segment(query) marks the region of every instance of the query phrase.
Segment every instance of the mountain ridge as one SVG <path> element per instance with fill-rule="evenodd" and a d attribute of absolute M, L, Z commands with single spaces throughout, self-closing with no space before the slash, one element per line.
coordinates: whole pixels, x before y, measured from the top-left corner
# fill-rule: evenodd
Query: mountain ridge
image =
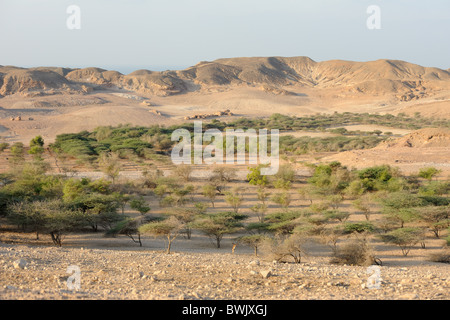
<path fill-rule="evenodd" d="M 433 67 L 426 67 L 400 60 L 382 59 L 364 62 L 341 60 L 332 60 L 317 62 L 308 57 L 278 57 L 256 57 L 224 58 L 211 61 L 203 61 L 183 70 L 155 71 L 140 69 L 125 75 L 117 71 L 93 67 L 85 68 L 42 67 L 32 68 L 23 68 L 11 66 L 0 66 L 0 95 L 5 96 L 18 93 L 27 94 L 80 93 L 88 93 L 97 88 L 111 88 L 122 89 L 148 95 L 167 96 L 185 93 L 190 90 L 199 91 L 206 90 L 212 87 L 259 86 L 270 92 L 288 92 L 289 88 L 337 89 L 343 92 L 380 95 L 386 94 L 395 95 L 398 100 L 405 101 L 422 98 L 437 90 L 450 89 L 450 69 L 446 70 Z"/>

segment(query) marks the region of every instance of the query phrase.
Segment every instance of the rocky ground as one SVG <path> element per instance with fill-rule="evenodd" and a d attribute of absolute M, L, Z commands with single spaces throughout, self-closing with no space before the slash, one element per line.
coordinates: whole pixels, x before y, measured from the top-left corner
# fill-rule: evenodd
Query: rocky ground
<path fill-rule="evenodd" d="M 395 299 L 446 300 L 450 298 L 450 279 L 449 266 L 445 264 L 425 262 L 406 267 L 398 266 L 382 266 L 379 270 L 379 288 L 372 287 L 377 284 L 371 283 L 370 278 L 377 277 L 376 270 L 370 271 L 365 267 L 331 265 L 319 257 L 310 259 L 303 264 L 280 264 L 256 258 L 250 254 L 241 254 L 201 252 L 175 252 L 169 255 L 158 251 L 141 248 L 127 250 L 119 248 L 104 249 L 78 248 L 61 248 L 41 246 L 0 244 L 0 299 L 51 299 L 102 300 L 113 299 L 126 300 L 141 299 L 188 300 L 192 299 L 209 300 L 221 299 L 242 300 L 269 300 L 274 299 L 301 300 L 308 299 L 331 300 L 336 299 L 351 300 Z M 80 273 L 80 289 L 69 290 L 67 277 L 76 275 L 67 273 L 68 266 L 78 266 Z"/>

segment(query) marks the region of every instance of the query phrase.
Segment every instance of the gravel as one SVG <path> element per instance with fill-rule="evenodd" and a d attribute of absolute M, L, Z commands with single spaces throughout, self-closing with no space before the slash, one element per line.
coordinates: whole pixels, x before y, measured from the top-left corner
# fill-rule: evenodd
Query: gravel
<path fill-rule="evenodd" d="M 126 251 L 122 248 L 104 249 L 60 248 L 36 246 L 0 244 L 0 299 L 45 299 L 100 300 L 114 299 L 125 300 L 147 299 L 204 300 L 226 299 L 237 300 L 267 300 L 276 299 L 299 300 L 311 299 L 324 300 L 366 300 L 379 299 L 426 300 L 449 300 L 450 268 L 445 264 L 430 263 L 425 265 L 414 265 L 407 268 L 395 266 L 380 266 L 379 289 L 373 288 L 369 279 L 375 275 L 365 267 L 355 266 L 338 266 L 312 260 L 307 263 L 297 264 L 281 264 L 270 261 L 256 260 L 254 256 L 246 254 L 186 252 L 176 252 L 169 255 L 159 251 L 145 250 Z M 77 266 L 79 270 L 80 286 L 68 286 L 75 283 L 77 275 L 74 271 L 67 273 L 68 266 Z"/>

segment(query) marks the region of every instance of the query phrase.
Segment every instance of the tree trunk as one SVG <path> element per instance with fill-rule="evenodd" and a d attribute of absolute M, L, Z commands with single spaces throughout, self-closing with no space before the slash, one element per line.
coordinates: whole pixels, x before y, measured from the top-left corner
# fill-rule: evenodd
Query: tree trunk
<path fill-rule="evenodd" d="M 186 228 L 186 238 L 190 240 L 191 238 L 192 231 L 191 228 L 187 227 Z"/>
<path fill-rule="evenodd" d="M 50 234 L 53 242 L 54 244 L 60 247 L 62 246 L 61 234 L 59 232 L 55 233 L 56 232 L 51 232 Z"/>
<path fill-rule="evenodd" d="M 221 240 L 220 237 L 216 237 L 216 240 L 217 248 L 220 248 L 220 244 Z"/>
<path fill-rule="evenodd" d="M 172 239 L 171 241 L 170 236 L 168 236 L 168 245 L 167 249 L 166 254 L 170 254 L 171 245 Z"/>

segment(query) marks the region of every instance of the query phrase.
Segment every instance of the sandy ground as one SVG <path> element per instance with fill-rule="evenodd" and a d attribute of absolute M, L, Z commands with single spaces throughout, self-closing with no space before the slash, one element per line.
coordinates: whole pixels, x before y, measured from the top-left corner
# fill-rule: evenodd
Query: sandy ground
<path fill-rule="evenodd" d="M 222 118 L 226 121 L 239 117 L 268 117 L 274 113 L 279 113 L 294 116 L 301 116 L 319 113 L 347 112 L 394 113 L 404 112 L 410 115 L 419 110 L 424 116 L 449 117 L 450 103 L 445 92 L 429 98 L 425 98 L 418 101 L 402 102 L 396 101 L 387 96 L 352 95 L 344 96 L 336 96 L 332 90 L 302 88 L 290 88 L 296 95 L 276 95 L 265 92 L 256 87 L 245 87 L 237 86 L 197 92 L 188 92 L 184 94 L 165 97 L 154 96 L 116 90 L 99 90 L 87 95 L 60 95 L 26 98 L 19 94 L 11 95 L 0 99 L 0 137 L 7 142 L 20 141 L 28 143 L 30 139 L 39 134 L 48 142 L 52 142 L 57 134 L 90 130 L 103 125 L 116 125 L 129 123 L 135 125 L 173 124 L 186 122 L 185 116 L 223 111 L 229 109 L 235 116 Z M 369 128 L 348 128 L 365 131 L 379 129 L 383 131 L 391 131 L 397 134 L 403 134 L 407 132 L 371 126 Z M 10 117 L 21 116 L 22 121 L 11 121 Z M 151 103 L 149 107 L 144 102 Z"/>

